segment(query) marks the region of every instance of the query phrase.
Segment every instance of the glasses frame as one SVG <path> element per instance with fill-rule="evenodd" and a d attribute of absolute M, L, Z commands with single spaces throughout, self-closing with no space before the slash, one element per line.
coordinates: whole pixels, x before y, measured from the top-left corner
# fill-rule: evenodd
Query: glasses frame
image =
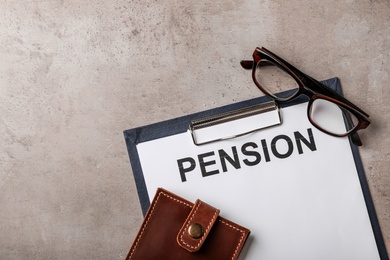
<path fill-rule="evenodd" d="M 309 99 L 307 113 L 308 118 L 312 125 L 321 131 L 332 136 L 341 137 L 350 136 L 351 140 L 354 144 L 359 146 L 362 145 L 359 135 L 357 133 L 358 130 L 367 128 L 370 123 L 369 115 L 357 106 L 339 94 L 313 78 L 302 72 L 275 54 L 263 47 L 261 48 L 257 47 L 253 54 L 253 61 L 242 60 L 241 63 L 242 67 L 246 69 L 252 69 L 252 78 L 256 86 L 265 94 L 269 96 L 278 102 L 288 102 L 296 98 L 301 95 L 306 95 Z M 338 105 L 354 115 L 358 120 L 357 124 L 353 125 L 352 120 L 348 114 L 344 113 L 345 122 L 350 130 L 343 134 L 335 134 L 324 129 L 313 121 L 310 115 L 313 102 L 318 99 L 323 99 L 329 101 Z M 267 89 L 261 86 L 256 77 L 256 70 L 258 66 L 275 66 L 287 73 L 295 80 L 299 87 L 297 91 L 289 97 L 285 98 L 278 97 L 267 91 Z"/>

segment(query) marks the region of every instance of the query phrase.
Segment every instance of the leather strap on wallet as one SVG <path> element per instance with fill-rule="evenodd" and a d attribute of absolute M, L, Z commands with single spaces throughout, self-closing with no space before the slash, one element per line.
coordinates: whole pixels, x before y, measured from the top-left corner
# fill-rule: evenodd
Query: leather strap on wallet
<path fill-rule="evenodd" d="M 164 189 L 159 188 L 146 214 L 140 229 L 131 247 L 126 259 L 140 259 L 144 260 L 151 259 L 185 259 L 237 259 L 250 233 L 248 229 L 219 216 L 219 210 L 198 199 L 194 204 Z"/>

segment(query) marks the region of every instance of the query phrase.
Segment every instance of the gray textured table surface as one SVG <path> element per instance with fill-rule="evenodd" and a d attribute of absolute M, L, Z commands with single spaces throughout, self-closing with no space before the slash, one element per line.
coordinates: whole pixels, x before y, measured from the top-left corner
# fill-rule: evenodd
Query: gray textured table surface
<path fill-rule="evenodd" d="M 249 73 L 240 68 L 239 60 L 250 58 L 255 46 L 266 46 L 310 75 L 320 80 L 336 76 L 340 78 L 345 96 L 368 112 L 373 122 L 361 135 L 364 144 L 360 151 L 386 245 L 390 249 L 390 124 L 389 52 L 390 48 L 390 2 L 386 0 L 370 1 L 356 0 L 334 1 L 223 1 L 123 1 L 119 0 L 99 1 L 54 0 L 50 1 L 15 1 L 5 0 L 0 2 L 0 155 L 0 259 L 124 259 L 142 220 L 142 216 L 122 132 L 123 130 L 255 97 L 261 95 L 252 82 Z"/>

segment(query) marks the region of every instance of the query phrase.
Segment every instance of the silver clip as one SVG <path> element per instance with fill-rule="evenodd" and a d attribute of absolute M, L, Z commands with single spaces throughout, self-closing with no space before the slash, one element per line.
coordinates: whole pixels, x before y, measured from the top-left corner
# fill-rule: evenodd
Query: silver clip
<path fill-rule="evenodd" d="M 245 135 L 263 129 L 282 124 L 282 119 L 280 114 L 280 110 L 275 101 L 270 101 L 264 103 L 258 104 L 224 113 L 211 116 L 204 118 L 191 121 L 189 128 L 195 145 L 200 145 L 223 140 L 230 139 Z"/>

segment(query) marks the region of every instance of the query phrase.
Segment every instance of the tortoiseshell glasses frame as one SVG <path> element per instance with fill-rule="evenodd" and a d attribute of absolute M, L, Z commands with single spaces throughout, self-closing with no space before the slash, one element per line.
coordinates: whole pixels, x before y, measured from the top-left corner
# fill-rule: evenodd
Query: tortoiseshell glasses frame
<path fill-rule="evenodd" d="M 307 111 L 308 118 L 312 125 L 321 131 L 327 134 L 338 137 L 350 136 L 351 140 L 354 144 L 359 146 L 362 145 L 359 135 L 357 133 L 358 130 L 367 128 L 370 123 L 369 115 L 357 106 L 339 94 L 313 78 L 302 72 L 275 54 L 263 47 L 261 48 L 257 47 L 253 53 L 253 61 L 243 60 L 241 62 L 242 67 L 249 70 L 252 69 L 252 78 L 256 86 L 265 94 L 269 96 L 278 102 L 287 102 L 292 100 L 301 95 L 306 95 L 309 99 Z M 298 88 L 291 92 L 286 96 L 280 96 L 270 91 L 260 83 L 259 76 L 257 75 L 259 68 L 265 67 L 267 66 L 274 66 L 291 76 L 298 86 Z M 314 120 L 312 115 L 314 102 L 319 103 L 318 100 L 323 100 L 337 106 L 342 112 L 347 129 L 342 133 L 333 132 L 328 129 Z M 352 118 L 356 119 L 353 122 Z"/>

